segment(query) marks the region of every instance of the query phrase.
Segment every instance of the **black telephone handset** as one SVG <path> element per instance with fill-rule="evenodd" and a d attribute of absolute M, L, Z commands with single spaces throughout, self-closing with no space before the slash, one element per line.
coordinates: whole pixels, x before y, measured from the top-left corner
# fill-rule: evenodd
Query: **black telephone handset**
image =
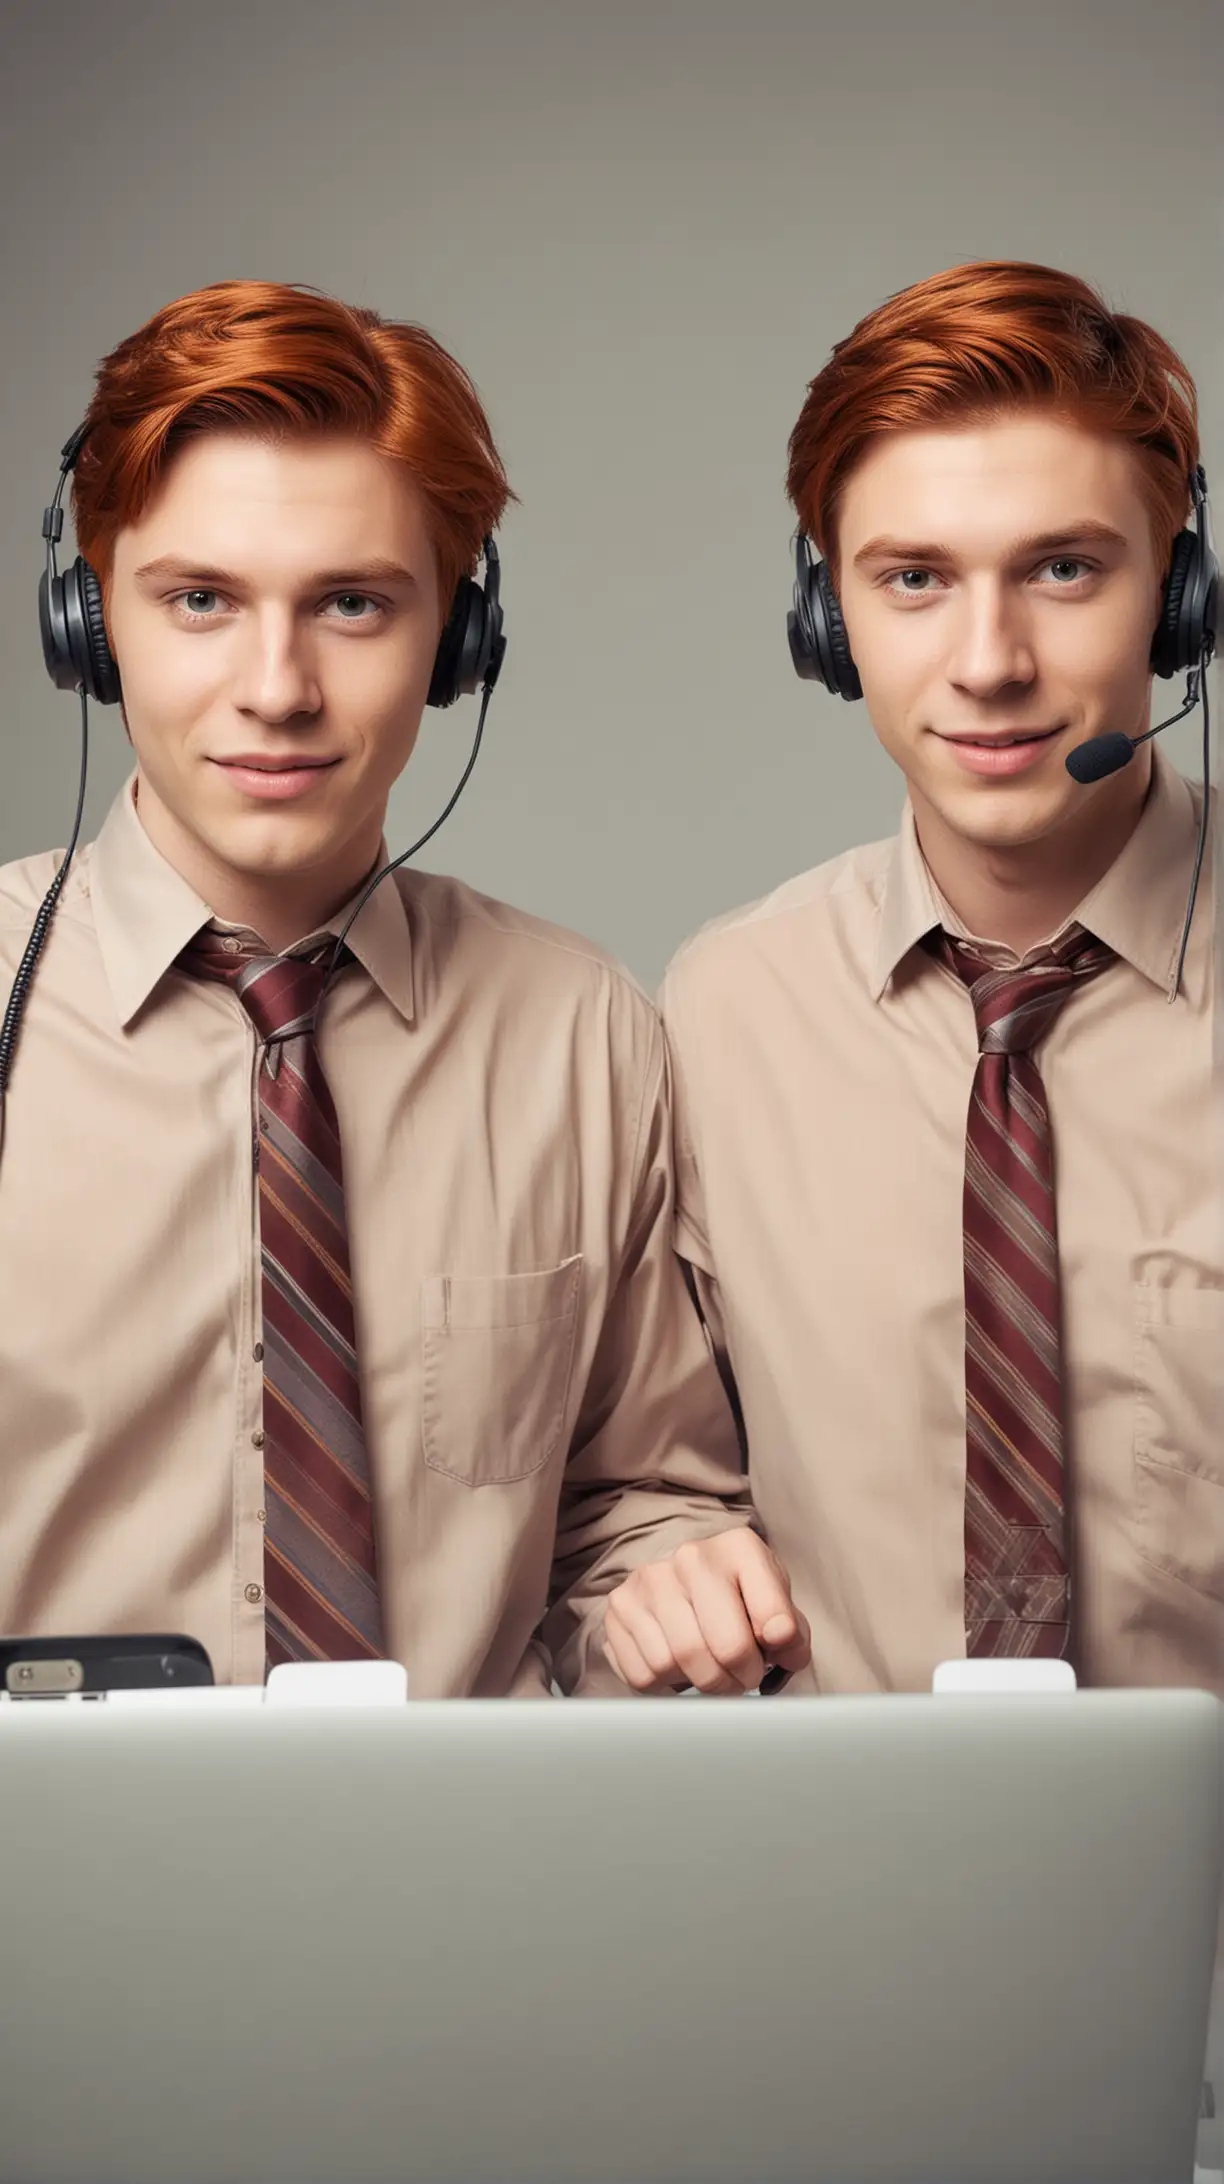
<path fill-rule="evenodd" d="M 765 1697 L 776 1695 L 789 1683 L 793 1672 L 775 1664 L 768 1668 L 759 1688 L 759 1695 Z"/>
<path fill-rule="evenodd" d="M 212 1685 L 215 1678 L 208 1653 L 199 1642 L 182 1634 L 150 1634 L 0 1638 L 0 1702 L 104 1698 L 108 1691 Z"/>

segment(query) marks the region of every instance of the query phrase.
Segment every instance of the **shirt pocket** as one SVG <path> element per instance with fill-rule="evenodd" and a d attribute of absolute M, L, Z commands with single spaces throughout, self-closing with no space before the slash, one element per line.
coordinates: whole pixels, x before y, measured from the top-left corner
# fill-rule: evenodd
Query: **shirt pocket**
<path fill-rule="evenodd" d="M 579 1253 L 554 1268 L 509 1275 L 427 1277 L 423 1293 L 423 1379 L 422 1418 L 425 1464 L 470 1487 L 510 1483 L 542 1471 L 556 1451 L 565 1426 L 576 1338 L 583 1257 Z"/>
<path fill-rule="evenodd" d="M 1137 1546 L 1149 1563 L 1208 1595 L 1224 1601 L 1224 1290 L 1137 1285 L 1135 1292 L 1134 1492 Z"/>

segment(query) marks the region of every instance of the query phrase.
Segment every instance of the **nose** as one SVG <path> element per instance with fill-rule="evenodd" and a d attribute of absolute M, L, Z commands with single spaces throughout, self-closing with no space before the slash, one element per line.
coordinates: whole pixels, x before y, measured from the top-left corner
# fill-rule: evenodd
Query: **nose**
<path fill-rule="evenodd" d="M 322 693 L 310 636 L 290 610 L 268 607 L 248 618 L 238 658 L 232 695 L 237 708 L 269 723 L 282 724 L 295 717 L 316 715 L 322 708 Z"/>
<path fill-rule="evenodd" d="M 1008 586 L 989 577 L 975 584 L 967 584 L 962 592 L 953 629 L 953 649 L 948 661 L 948 676 L 955 686 L 978 700 L 986 700 L 1009 689 L 1031 685 L 1037 674 L 1037 665 L 1028 622 L 1022 604 Z"/>

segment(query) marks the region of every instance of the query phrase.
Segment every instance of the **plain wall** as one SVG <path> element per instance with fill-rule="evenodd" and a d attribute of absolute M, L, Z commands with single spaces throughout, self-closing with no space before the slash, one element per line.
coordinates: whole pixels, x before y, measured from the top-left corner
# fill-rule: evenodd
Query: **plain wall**
<path fill-rule="evenodd" d="M 483 392 L 520 501 L 501 538 L 510 654 L 471 787 L 423 861 L 594 936 L 653 985 L 674 945 L 702 920 L 895 823 L 902 790 L 863 713 L 796 681 L 785 644 L 793 524 L 782 489 L 788 431 L 831 344 L 888 292 L 977 255 L 1035 258 L 1083 273 L 1171 338 L 1200 382 L 1208 470 L 1224 476 L 1220 239 L 1224 184 L 1224 14 L 1218 0 L 852 1 L 623 0 L 619 8 L 544 0 L 382 5 L 292 0 L 110 0 L 3 8 L 0 107 L 4 360 L 0 471 L 0 671 L 4 692 L 0 861 L 66 840 L 77 782 L 77 706 L 45 680 L 38 642 L 39 523 L 63 442 L 85 408 L 96 359 L 168 299 L 217 278 L 299 279 L 429 326 L 468 366 Z M 476 726 L 472 702 L 428 720 L 419 751 L 391 803 L 390 840 L 405 847 L 447 801 Z M 94 713 L 89 832 L 130 764 L 117 713 Z M 1178 761 L 1197 771 L 1194 723 L 1167 739 Z M 1156 686 L 1169 712 L 1181 686 Z"/>

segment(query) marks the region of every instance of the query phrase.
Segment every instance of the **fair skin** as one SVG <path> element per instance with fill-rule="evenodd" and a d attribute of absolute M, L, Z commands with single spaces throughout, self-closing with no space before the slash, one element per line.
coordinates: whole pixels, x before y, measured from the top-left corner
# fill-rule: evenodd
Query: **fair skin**
<path fill-rule="evenodd" d="M 1066 753 L 1092 736 L 1119 729 L 1132 738 L 1148 726 L 1152 679 L 1148 659 L 1163 583 L 1135 456 L 1124 441 L 1099 438 L 1051 416 L 1030 413 L 881 438 L 851 474 L 838 513 L 835 580 L 874 731 L 906 777 L 923 855 L 940 890 L 971 932 L 1022 954 L 1052 936 L 1116 859 L 1138 821 L 1151 779 L 1150 745 L 1114 776 L 1086 787 L 1066 773 Z M 607 1616 L 609 1657 L 627 1685 L 645 1694 L 691 1683 L 710 1694 L 745 1690 L 758 1682 L 766 1658 L 797 1668 L 810 1658 L 806 1625 L 791 1601 L 786 1575 L 762 1541 L 740 1532 L 683 1549 L 669 1560 L 639 1571 L 612 1597 Z M 1024 736 L 1005 756 L 1003 740 Z"/>
<path fill-rule="evenodd" d="M 693 1687 L 707 1695 L 739 1697 L 759 1688 L 771 1667 L 794 1673 L 811 1658 L 809 1625 L 792 1601 L 786 1572 L 768 1547 L 753 1531 L 734 1530 L 682 1546 L 672 1556 L 638 1569 L 610 1595 L 605 1617 L 604 1644 L 611 1665 L 624 1683 L 639 1694 L 653 1696 Z"/>
<path fill-rule="evenodd" d="M 846 625 L 872 723 L 883 746 L 905 774 L 923 855 L 940 890 L 971 932 L 1021 953 L 1051 937 L 1114 862 L 1138 821 L 1152 776 L 1149 745 L 1118 773 L 1086 787 L 1067 775 L 1066 754 L 1087 738 L 1117 729 L 1133 738 L 1148 726 L 1152 677 L 1148 661 L 1162 585 L 1137 459 L 1129 445 L 1041 414 L 1022 414 L 965 427 L 885 436 L 865 457 L 846 485 L 837 525 L 837 583 Z M 998 739 L 1036 730 L 1042 739 L 1006 753 Z"/>
<path fill-rule="evenodd" d="M 340 436 L 274 441 L 227 430 L 190 439 L 175 456 L 150 505 L 117 538 L 107 591 L 108 628 L 122 679 L 124 716 L 137 761 L 137 811 L 150 840 L 223 920 L 249 926 L 277 952 L 318 929 L 350 898 L 377 861 L 389 794 L 416 742 L 442 621 L 435 556 L 422 495 L 403 471 L 358 440 Z"/>

